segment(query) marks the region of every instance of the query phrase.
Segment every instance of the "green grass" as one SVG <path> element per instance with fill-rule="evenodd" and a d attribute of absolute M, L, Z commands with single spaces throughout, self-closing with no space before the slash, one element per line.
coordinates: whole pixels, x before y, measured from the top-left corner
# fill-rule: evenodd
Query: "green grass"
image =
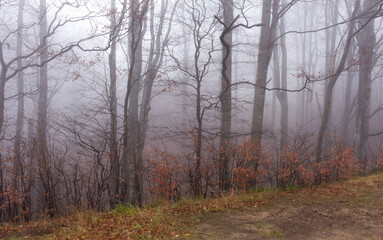
<path fill-rule="evenodd" d="M 284 236 L 282 232 L 280 230 L 276 229 L 271 229 L 267 231 L 262 233 L 263 236 L 266 237 L 282 237 Z"/>
<path fill-rule="evenodd" d="M 118 204 L 112 212 L 113 213 L 118 216 L 127 216 L 132 217 L 140 212 L 141 210 L 139 207 L 131 205 L 132 204 Z"/>

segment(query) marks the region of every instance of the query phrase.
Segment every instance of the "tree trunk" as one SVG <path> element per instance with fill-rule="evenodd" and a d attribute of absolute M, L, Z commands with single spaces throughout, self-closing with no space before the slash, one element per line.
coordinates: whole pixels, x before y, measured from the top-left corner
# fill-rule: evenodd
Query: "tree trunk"
<path fill-rule="evenodd" d="M 189 63 L 190 37 L 190 33 L 185 25 L 182 25 L 182 31 L 183 39 L 182 37 L 183 47 L 182 46 L 183 55 L 182 62 L 185 69 L 187 72 L 189 69 Z M 187 121 L 187 116 L 188 94 L 188 76 L 185 72 L 182 76 L 181 83 L 182 109 L 184 113 L 184 117 L 183 115 L 184 120 L 182 121 Z M 186 22 L 185 18 L 186 14 L 185 7 L 185 2 L 181 0 L 181 11 L 183 15 L 179 17 L 181 18 L 183 22 Z"/>
<path fill-rule="evenodd" d="M 264 109 L 266 90 L 265 90 L 269 65 L 271 58 L 273 46 L 272 40 L 274 39 L 275 32 L 278 15 L 279 0 L 270 1 L 268 0 L 263 0 L 262 17 L 262 24 L 260 36 L 259 48 L 256 78 L 256 85 L 254 95 L 254 102 L 252 118 L 251 138 L 255 148 L 254 150 L 256 161 L 251 164 L 255 172 L 257 171 L 258 165 L 261 155 L 261 147 L 262 133 Z M 249 184 L 253 187 L 255 186 L 255 181 Z M 271 13 L 273 17 L 271 20 Z"/>
<path fill-rule="evenodd" d="M 197 79 L 197 84 L 196 91 L 197 95 L 196 100 L 197 101 L 196 106 L 196 110 L 197 124 L 198 122 L 197 129 L 197 137 L 195 140 L 195 147 L 196 145 L 195 151 L 196 157 L 195 161 L 194 178 L 194 187 L 193 192 L 194 196 L 201 196 L 202 194 L 202 176 L 201 172 L 202 152 L 202 139 L 203 121 L 202 108 L 201 104 L 202 100 L 201 87 L 202 78 L 197 74 L 196 81 Z"/>
<path fill-rule="evenodd" d="M 38 158 L 37 156 L 39 170 L 40 182 L 38 187 L 41 195 L 42 210 L 47 212 L 50 217 L 54 217 L 56 209 L 55 210 L 54 190 L 51 181 L 51 177 L 49 171 L 49 160 L 47 144 L 47 121 L 48 99 L 48 64 L 44 64 L 40 69 L 39 97 L 38 108 Z M 45 63 L 48 58 L 47 46 L 46 38 L 48 29 L 46 0 L 40 0 L 40 10 L 39 14 L 40 24 L 39 26 L 40 30 L 40 45 L 45 46 L 41 49 L 40 58 L 40 64 Z"/>
<path fill-rule="evenodd" d="M 274 87 L 277 88 L 287 89 L 287 53 L 285 37 L 281 37 L 280 43 L 282 56 L 281 69 L 280 71 L 279 55 L 279 51 L 277 47 L 274 48 L 273 56 L 274 70 L 274 78 L 275 83 Z M 276 96 L 280 104 L 281 109 L 280 118 L 280 153 L 283 153 L 286 143 L 287 145 L 288 129 L 288 107 L 287 92 L 283 90 L 279 90 L 276 92 Z M 280 20 L 280 33 L 282 36 L 285 32 L 284 17 L 282 16 Z"/>
<path fill-rule="evenodd" d="M 146 28 L 146 23 L 143 19 L 147 12 L 149 5 L 149 1 L 145 0 L 140 3 L 134 0 L 130 0 L 130 17 L 131 15 L 129 26 L 130 29 L 128 37 L 129 43 L 129 69 L 127 90 L 125 98 L 124 109 L 124 155 L 122 160 L 121 175 L 123 183 L 122 194 L 124 201 L 130 201 L 134 204 L 142 205 L 143 195 L 143 164 L 139 155 L 138 146 L 139 130 L 140 126 L 139 121 L 139 93 L 142 75 L 142 69 L 143 61 L 142 54 L 142 43 Z"/>
<path fill-rule="evenodd" d="M 306 127 L 305 116 L 306 114 L 305 109 L 306 111 L 306 106 L 308 103 L 306 92 L 307 91 L 302 91 L 300 94 L 300 98 L 299 102 L 300 102 L 297 119 L 299 119 L 299 127 L 303 128 Z M 307 38 L 307 33 L 304 33 L 301 39 L 302 40 L 301 51 L 301 56 L 302 70 L 307 73 L 306 64 L 306 56 L 307 42 L 306 44 Z M 303 32 L 307 32 L 307 20 L 308 16 L 307 9 L 307 3 L 303 3 L 304 18 L 303 21 Z M 301 85 L 305 85 L 304 84 L 306 80 L 306 76 L 303 74 L 301 74 Z"/>
<path fill-rule="evenodd" d="M 356 3 L 354 10 L 352 14 L 348 32 L 348 37 L 347 35 L 346 43 L 342 57 L 340 61 L 334 74 L 330 78 L 326 87 L 325 94 L 324 106 L 321 124 L 318 134 L 316 150 L 316 163 L 320 163 L 322 159 L 322 151 L 323 141 L 329 120 L 332 101 L 332 97 L 333 89 L 340 75 L 344 68 L 347 59 L 354 33 L 355 18 L 359 9 L 360 1 L 358 0 Z"/>
<path fill-rule="evenodd" d="M 367 15 L 367 17 L 362 18 L 361 23 L 366 25 L 360 32 L 358 36 L 359 54 L 359 62 L 360 66 L 359 75 L 359 84 L 357 100 L 356 130 L 355 142 L 357 157 L 360 163 L 365 167 L 367 163 L 367 147 L 366 147 L 369 134 L 370 107 L 371 103 L 371 84 L 372 80 L 371 75 L 373 67 L 373 57 L 376 40 L 376 36 L 374 28 L 374 19 Z M 366 12 L 373 8 L 375 10 L 378 6 L 378 0 L 370 1 L 364 1 L 363 11 Z"/>
<path fill-rule="evenodd" d="M 24 76 L 23 72 L 19 72 L 17 76 L 18 94 L 18 105 L 16 125 L 16 130 L 14 150 L 14 172 L 15 176 L 14 183 L 14 189 L 19 190 L 23 194 L 29 195 L 29 193 L 24 191 L 24 186 L 22 186 L 19 181 L 25 176 L 20 175 L 21 173 L 21 169 L 23 168 L 21 152 L 21 145 L 23 136 L 24 114 Z M 18 11 L 18 23 L 17 46 L 17 55 L 18 57 L 22 56 L 23 40 L 23 30 L 22 32 L 25 0 L 19 0 Z M 22 60 L 20 57 L 17 62 L 17 67 L 18 69 L 22 68 Z M 18 188 L 20 184 L 22 188 Z M 22 197 L 22 201 L 24 201 L 24 197 Z"/>
<path fill-rule="evenodd" d="M 280 148 L 281 152 L 283 152 L 287 143 L 288 137 L 288 115 L 289 111 L 288 104 L 288 99 L 287 92 L 285 91 L 281 91 L 280 94 L 281 114 L 280 118 L 281 130 Z M 287 55 L 286 38 L 284 35 L 281 39 L 282 64 L 282 75 L 281 73 L 282 78 L 281 79 L 282 89 L 287 89 L 287 72 L 288 68 L 287 63 Z M 285 34 L 285 18 L 283 15 L 280 20 L 280 33 L 281 35 Z M 285 1 L 283 1 L 283 4 L 285 4 Z"/>
<path fill-rule="evenodd" d="M 110 200 L 113 209 L 120 200 L 120 167 L 118 154 L 117 131 L 117 120 L 118 116 L 117 109 L 117 99 L 116 90 L 117 92 L 116 84 L 117 80 L 116 57 L 116 39 L 119 35 L 119 31 L 117 31 L 116 20 L 116 0 L 111 0 L 111 28 L 114 33 L 110 35 L 112 36 L 111 45 L 111 49 L 109 55 L 110 86 L 109 94 L 110 128 L 110 137 L 109 141 L 110 153 L 110 162 L 111 166 L 110 179 Z"/>
<path fill-rule="evenodd" d="M 7 69 L 8 71 L 6 64 L 4 63 L 3 46 L 4 45 L 0 45 L 0 62 L 1 66 L 0 79 L 0 141 L 2 141 L 4 133 L 3 134 L 3 129 L 5 114 L 5 86 L 7 79 L 6 77 L 7 73 Z"/>
<path fill-rule="evenodd" d="M 336 57 L 337 55 L 335 51 L 336 43 L 337 30 L 337 26 L 333 26 L 332 28 L 326 29 L 326 60 L 325 73 L 330 76 L 334 74 L 336 70 Z M 338 12 L 339 0 L 336 0 L 334 6 L 331 6 L 331 1 L 327 1 L 327 9 L 326 14 L 328 14 L 328 17 L 326 17 L 326 26 L 332 25 L 338 23 L 338 18 L 339 14 Z M 330 153 L 330 133 L 327 128 L 329 126 L 326 126 L 324 134 L 322 152 L 327 158 Z M 327 94 L 327 89 L 333 88 L 331 82 L 331 78 L 325 82 L 325 94 Z M 330 107 L 329 114 L 327 122 L 327 125 L 331 123 L 332 116 L 332 112 L 333 104 L 331 104 Z M 331 18 L 333 22 L 328 22 Z"/>
<path fill-rule="evenodd" d="M 352 88 L 352 84 L 355 73 L 351 68 L 350 70 L 348 70 L 346 79 L 347 83 L 346 82 L 345 99 L 343 112 L 342 121 L 342 134 L 341 132 L 342 140 L 348 145 L 350 141 L 349 136 L 349 128 L 350 116 L 352 111 L 351 100 Z M 353 63 L 355 47 L 352 44 L 350 51 L 350 53 L 348 59 L 348 65 L 352 65 Z"/>
<path fill-rule="evenodd" d="M 219 169 L 219 188 L 224 191 L 228 191 L 230 187 L 229 168 L 229 152 L 232 118 L 231 114 L 232 108 L 232 95 L 231 91 L 232 77 L 232 43 L 233 41 L 232 30 L 225 32 L 229 26 L 233 23 L 234 19 L 233 12 L 234 10 L 232 1 L 221 1 L 223 8 L 223 12 L 225 28 L 223 34 L 221 37 L 221 42 L 223 45 L 222 51 L 221 90 L 220 100 L 221 104 L 221 120 L 220 143 L 220 153 L 219 160 L 220 158 Z"/>
<path fill-rule="evenodd" d="M 274 48 L 273 56 L 274 68 L 274 79 L 275 83 L 274 87 L 277 88 L 287 89 L 287 55 L 286 40 L 284 35 L 285 31 L 285 26 L 284 15 L 280 19 L 280 35 L 284 36 L 280 38 L 280 42 L 282 57 L 281 67 L 280 69 L 279 56 L 279 52 L 277 47 Z M 283 90 L 279 90 L 275 93 L 280 105 L 281 110 L 280 117 L 280 135 L 279 154 L 280 158 L 278 163 L 277 161 L 277 167 L 281 166 L 282 170 L 284 168 L 283 153 L 285 151 L 285 147 L 287 143 L 288 135 L 288 105 L 287 92 Z M 284 5 L 284 2 L 281 4 Z"/>

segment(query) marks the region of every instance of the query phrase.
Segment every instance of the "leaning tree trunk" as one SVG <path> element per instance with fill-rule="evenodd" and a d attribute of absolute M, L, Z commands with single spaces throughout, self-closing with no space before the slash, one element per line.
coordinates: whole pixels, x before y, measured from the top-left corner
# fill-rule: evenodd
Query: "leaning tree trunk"
<path fill-rule="evenodd" d="M 347 81 L 346 85 L 345 94 L 345 99 L 343 112 L 342 117 L 342 129 L 341 136 L 344 143 L 349 144 L 349 135 L 350 137 L 349 131 L 350 117 L 352 110 L 351 102 L 352 86 L 353 81 L 355 74 L 355 73 L 353 69 L 349 69 L 347 73 L 346 81 Z M 350 67 L 353 63 L 354 59 L 354 54 L 355 50 L 354 49 L 354 45 L 352 45 L 350 51 L 350 53 L 348 59 L 348 64 Z"/>
<path fill-rule="evenodd" d="M 360 0 L 357 0 L 354 10 L 352 14 L 351 19 L 349 26 L 348 35 L 346 39 L 346 43 L 343 54 L 338 65 L 334 74 L 330 78 L 326 86 L 325 93 L 324 107 L 322 117 L 320 128 L 318 134 L 316 150 L 316 163 L 320 163 L 322 159 L 322 151 L 323 141 L 329 120 L 331 108 L 332 101 L 333 89 L 338 79 L 344 68 L 348 55 L 353 37 L 354 37 L 354 27 L 357 13 L 359 9 L 360 4 Z"/>
<path fill-rule="evenodd" d="M 140 110 L 139 125 L 139 132 L 137 141 L 138 143 L 138 158 L 140 162 L 143 162 L 143 153 L 149 121 L 150 106 L 152 95 L 152 90 L 154 82 L 162 65 L 165 54 L 165 49 L 170 35 L 171 27 L 176 8 L 179 1 L 176 1 L 169 19 L 167 32 L 164 35 L 165 19 L 169 4 L 168 0 L 161 0 L 161 12 L 159 22 L 156 23 L 155 18 L 155 14 L 153 0 L 151 0 L 150 5 L 151 5 L 150 14 L 150 29 L 151 41 L 150 45 L 148 61 L 147 62 L 146 75 L 144 79 L 144 85 Z M 157 23 L 157 34 L 155 31 L 155 27 Z"/>
<path fill-rule="evenodd" d="M 150 106 L 152 95 L 152 90 L 154 82 L 163 63 L 163 59 L 165 54 L 165 48 L 169 39 L 172 21 L 175 13 L 176 6 L 178 5 L 178 1 L 176 1 L 169 19 L 169 25 L 166 34 L 164 34 L 165 20 L 169 3 L 168 0 L 161 0 L 161 12 L 159 22 L 155 23 L 155 12 L 153 0 L 150 0 L 150 22 L 149 26 L 151 38 L 148 61 L 147 59 L 146 75 L 143 80 L 144 86 L 142 93 L 142 98 L 138 122 L 139 124 L 139 128 L 137 138 L 137 161 L 141 164 L 141 168 L 144 169 L 144 162 L 143 155 L 149 121 Z M 142 186 L 144 179 L 143 180 L 143 172 L 140 176 L 141 187 Z M 154 31 L 157 23 L 157 33 Z"/>
<path fill-rule="evenodd" d="M 264 110 L 266 91 L 266 84 L 269 64 L 271 59 L 273 47 L 272 41 L 274 37 L 278 15 L 279 0 L 269 1 L 271 0 L 263 0 L 262 17 L 262 25 L 261 29 L 259 47 L 256 80 L 256 85 L 254 95 L 254 102 L 252 118 L 251 137 L 254 147 L 254 152 L 256 160 L 250 164 L 256 173 L 258 166 L 261 155 L 261 147 L 262 133 Z M 255 187 L 255 179 L 250 182 L 251 187 Z M 271 13 L 273 17 L 271 20 Z"/>
<path fill-rule="evenodd" d="M 326 55 L 325 70 L 325 74 L 328 74 L 330 76 L 334 74 L 336 70 L 336 58 L 337 56 L 335 51 L 336 43 L 337 30 L 337 26 L 333 26 L 332 29 L 326 29 Z M 326 26 L 337 24 L 338 22 L 339 13 L 338 12 L 339 0 L 334 1 L 335 6 L 330 6 L 332 2 L 328 0 L 326 3 Z M 323 140 L 322 154 L 328 156 L 330 152 L 330 139 L 331 137 L 326 125 Z M 325 83 L 325 93 L 329 88 L 333 88 L 332 84 L 329 78 Z M 327 124 L 327 125 L 331 122 L 332 116 L 332 109 L 333 107 L 331 103 Z"/>

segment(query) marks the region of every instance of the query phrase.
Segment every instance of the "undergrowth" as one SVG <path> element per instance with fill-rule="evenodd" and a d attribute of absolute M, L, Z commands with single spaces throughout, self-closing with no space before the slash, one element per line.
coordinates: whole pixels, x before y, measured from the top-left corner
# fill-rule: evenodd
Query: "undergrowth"
<path fill-rule="evenodd" d="M 322 185 L 302 188 L 295 186 L 289 187 L 279 190 L 261 188 L 241 194 L 231 194 L 211 199 L 182 199 L 172 204 L 165 201 L 156 201 L 142 208 L 129 205 L 119 205 L 113 210 L 107 213 L 101 213 L 88 211 L 80 212 L 68 217 L 40 220 L 28 223 L 8 224 L 0 225 L 0 235 L 1 239 L 104 239 L 185 239 L 192 238 L 195 227 L 207 217 L 215 213 L 226 213 L 230 211 L 258 211 L 282 203 L 289 204 L 293 203 L 306 204 L 346 204 L 350 206 L 359 206 L 371 208 L 383 208 L 381 197 L 383 193 L 383 172 Z M 280 235 L 276 230 L 273 236 Z"/>

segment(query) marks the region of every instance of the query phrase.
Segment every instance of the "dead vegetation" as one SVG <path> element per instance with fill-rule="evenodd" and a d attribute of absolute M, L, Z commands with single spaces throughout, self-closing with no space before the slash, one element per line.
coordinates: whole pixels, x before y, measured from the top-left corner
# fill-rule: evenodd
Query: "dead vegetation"
<path fill-rule="evenodd" d="M 281 190 L 258 189 L 248 193 L 234 194 L 212 199 L 184 199 L 171 205 L 165 201 L 152 203 L 144 208 L 129 206 L 119 206 L 109 213 L 79 212 L 69 217 L 37 221 L 28 223 L 7 223 L 0 226 L 0 234 L 3 239 L 142 239 L 223 239 L 272 239 L 276 238 L 281 239 L 377 239 L 383 235 L 383 222 L 381 218 L 383 211 L 383 173 L 377 173 L 372 175 L 354 178 L 316 187 L 299 188 L 291 187 Z"/>

